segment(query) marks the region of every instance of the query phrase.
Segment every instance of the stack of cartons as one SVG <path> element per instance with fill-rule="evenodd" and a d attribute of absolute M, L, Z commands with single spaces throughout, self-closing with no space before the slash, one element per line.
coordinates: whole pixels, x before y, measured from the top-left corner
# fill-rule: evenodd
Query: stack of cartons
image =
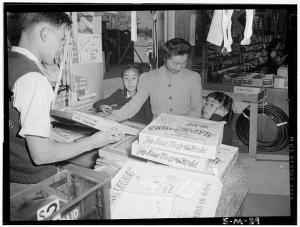
<path fill-rule="evenodd" d="M 134 142 L 132 145 L 132 155 L 159 163 L 175 167 L 180 168 L 198 171 L 217 176 L 223 181 L 232 168 L 236 160 L 238 152 L 238 148 L 221 144 L 223 133 L 224 122 L 219 122 L 198 118 L 194 118 L 162 113 L 139 133 L 139 140 Z"/>

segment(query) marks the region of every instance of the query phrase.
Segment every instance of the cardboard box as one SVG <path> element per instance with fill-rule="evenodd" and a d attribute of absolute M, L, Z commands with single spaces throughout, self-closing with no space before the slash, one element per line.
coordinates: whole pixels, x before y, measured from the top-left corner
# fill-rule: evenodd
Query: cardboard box
<path fill-rule="evenodd" d="M 236 162 L 238 155 L 238 148 L 236 147 L 221 144 L 217 150 L 216 159 L 209 159 L 201 158 L 193 156 L 181 154 L 175 152 L 171 152 L 139 145 L 137 140 L 132 145 L 132 155 L 145 159 L 160 163 L 171 166 L 179 168 L 192 170 L 201 172 L 206 174 L 213 175 L 217 177 L 224 183 L 227 177 L 230 173 L 233 167 Z"/>
<path fill-rule="evenodd" d="M 288 78 L 282 77 L 275 77 L 274 80 L 274 88 L 277 88 L 288 89 Z"/>
<path fill-rule="evenodd" d="M 126 134 L 134 135 L 138 135 L 138 130 L 135 128 L 112 121 L 99 116 L 85 113 L 84 112 L 74 111 L 68 110 L 70 111 L 65 111 L 51 110 L 50 115 L 55 119 L 56 119 L 61 122 L 72 122 L 72 123 L 81 125 L 95 129 L 97 129 L 103 131 L 107 131 L 111 129 L 112 128 L 116 128 L 120 131 Z"/>
<path fill-rule="evenodd" d="M 217 208 L 223 185 L 217 177 L 197 172 L 189 171 L 151 163 L 146 163 L 130 160 L 122 168 L 111 180 L 111 198 L 110 202 L 111 206 L 111 219 L 131 219 L 154 218 L 178 218 L 201 217 L 214 217 Z"/>
<path fill-rule="evenodd" d="M 132 150 L 131 154 L 135 156 L 156 162 L 175 167 L 179 168 L 195 170 L 201 171 L 205 171 L 208 165 L 209 161 L 209 159 L 196 157 L 196 156 L 187 155 L 174 152 L 167 151 L 155 148 L 148 147 L 146 146 L 142 146 L 138 144 L 138 141 L 135 141 L 132 145 Z"/>
<path fill-rule="evenodd" d="M 217 149 L 222 141 L 223 135 L 224 122 L 217 122 L 203 119 L 162 113 L 139 133 L 139 144 L 141 145 L 173 152 L 205 158 L 215 159 Z"/>
<path fill-rule="evenodd" d="M 236 162 L 238 155 L 238 148 L 232 146 L 221 144 L 217 152 L 215 160 L 210 160 L 208 164 L 208 166 L 205 172 L 216 176 L 224 183 L 227 177 L 230 173 L 232 169 Z"/>
<path fill-rule="evenodd" d="M 288 66 L 280 66 L 277 70 L 277 76 L 282 77 L 288 78 Z"/>

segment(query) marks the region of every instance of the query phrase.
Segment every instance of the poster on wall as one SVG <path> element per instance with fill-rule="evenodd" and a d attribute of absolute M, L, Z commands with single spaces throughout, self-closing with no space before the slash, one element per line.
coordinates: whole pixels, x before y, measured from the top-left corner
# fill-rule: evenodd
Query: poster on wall
<path fill-rule="evenodd" d="M 102 58 L 101 39 L 101 35 L 99 34 L 84 34 L 78 33 L 78 41 L 77 45 L 78 49 L 78 56 L 79 64 L 85 64 L 98 63 L 102 62 Z"/>
<path fill-rule="evenodd" d="M 95 33 L 94 32 L 94 23 L 93 19 L 94 13 L 92 12 L 77 12 L 77 27 L 78 33 L 91 34 Z"/>

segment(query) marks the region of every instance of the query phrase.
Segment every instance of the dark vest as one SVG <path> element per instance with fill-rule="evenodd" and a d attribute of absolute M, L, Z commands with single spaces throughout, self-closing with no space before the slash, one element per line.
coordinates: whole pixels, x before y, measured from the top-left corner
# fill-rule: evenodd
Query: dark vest
<path fill-rule="evenodd" d="M 38 72 L 42 73 L 38 66 L 34 62 L 23 55 L 16 52 L 10 52 L 8 55 L 8 71 L 9 105 L 9 137 L 10 159 L 10 181 L 13 182 L 27 184 L 32 184 L 37 183 L 53 175 L 57 172 L 56 167 L 52 165 L 42 165 L 38 166 L 34 164 L 31 158 L 26 142 L 24 138 L 19 136 L 18 133 L 20 131 L 20 127 L 19 120 L 20 114 L 13 106 L 13 96 L 12 89 L 14 84 L 18 78 L 27 73 L 32 72 Z"/>

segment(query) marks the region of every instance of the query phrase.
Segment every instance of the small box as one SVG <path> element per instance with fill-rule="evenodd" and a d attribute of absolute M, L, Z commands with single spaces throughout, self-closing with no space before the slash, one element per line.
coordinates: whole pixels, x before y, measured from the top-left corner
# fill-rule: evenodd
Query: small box
<path fill-rule="evenodd" d="M 277 88 L 288 89 L 288 78 L 282 77 L 275 77 L 274 80 L 274 88 Z"/>
<path fill-rule="evenodd" d="M 288 78 L 288 67 L 286 66 L 280 66 L 277 70 L 277 76 Z"/>
<path fill-rule="evenodd" d="M 10 217 L 11 221 L 25 221 L 48 220 L 76 220 L 80 219 L 84 220 L 89 219 L 105 219 L 110 217 L 110 205 L 108 200 L 104 200 L 104 191 L 109 193 L 109 189 L 108 185 L 99 182 L 90 178 L 73 173 L 67 170 L 63 170 L 57 174 L 25 190 L 10 197 Z"/>

